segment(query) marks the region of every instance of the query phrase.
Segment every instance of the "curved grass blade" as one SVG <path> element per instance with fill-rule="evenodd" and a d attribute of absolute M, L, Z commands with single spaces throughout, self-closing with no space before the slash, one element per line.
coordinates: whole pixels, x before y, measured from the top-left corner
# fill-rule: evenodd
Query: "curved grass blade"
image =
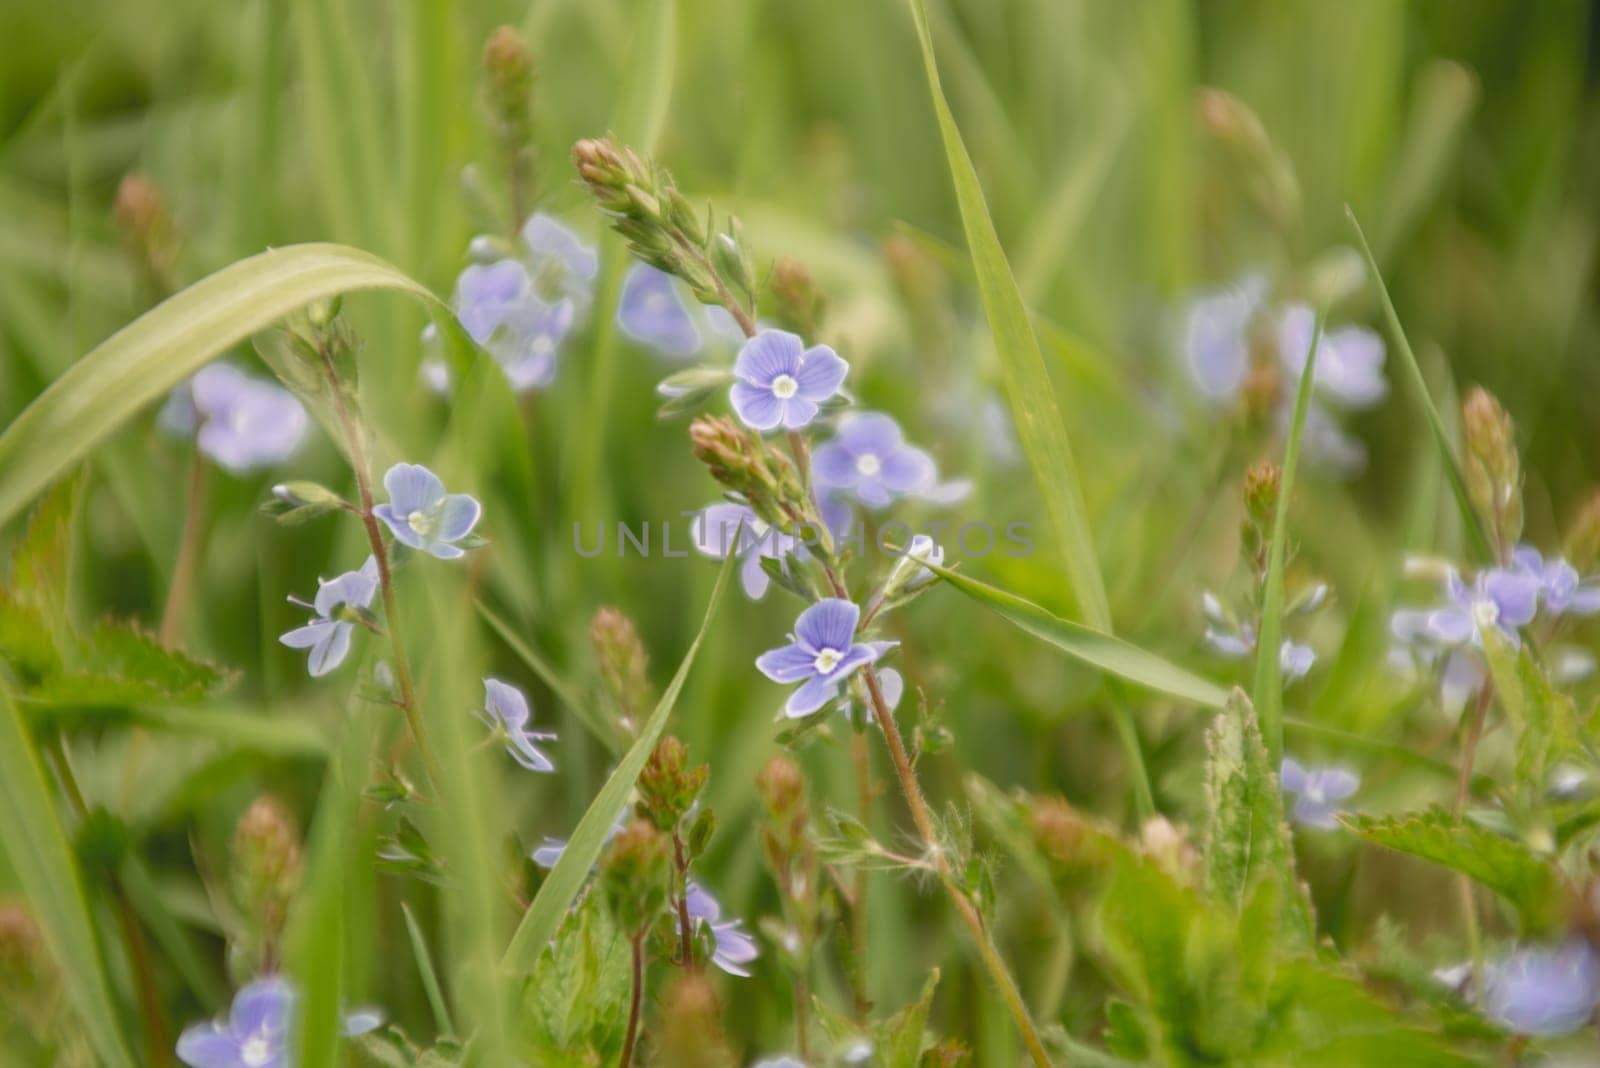
<path fill-rule="evenodd" d="M 603 848 L 606 834 L 628 797 L 648 757 L 664 729 L 726 589 L 734 558 L 732 553 L 722 565 L 699 630 L 675 674 L 636 739 L 585 812 L 559 861 L 549 874 L 515 932 L 502 961 L 502 968 L 521 974 L 529 973 L 555 933 Z"/>
<path fill-rule="evenodd" d="M 156 306 L 89 352 L 32 402 L 0 436 L 0 523 L 6 522 L 56 477 L 139 411 L 223 351 L 308 303 L 361 289 L 396 289 L 434 302 L 427 289 L 381 259 L 354 248 L 330 244 L 303 244 L 268 251 L 227 266 Z"/>
<path fill-rule="evenodd" d="M 1216 710 L 1225 707 L 1227 690 L 1162 658 L 1114 636 L 1059 617 L 1035 603 L 955 571 L 931 563 L 926 565 L 959 591 L 992 610 L 1026 632 L 1057 648 L 1069 657 L 1115 677 L 1160 693 Z"/>
<path fill-rule="evenodd" d="M 1253 702 L 1270 766 L 1276 769 L 1282 757 L 1283 715 L 1280 649 L 1283 627 L 1284 575 L 1289 507 L 1305 422 L 1314 381 L 1315 362 L 1324 328 L 1324 315 L 1320 310 L 1315 319 L 1310 346 L 1298 386 L 1288 434 L 1268 555 L 1268 564 L 1259 630 L 1253 689 Z"/>
<path fill-rule="evenodd" d="M 1399 352 L 1416 400 L 1427 420 L 1443 461 L 1446 474 L 1473 548 L 1481 559 L 1492 559 L 1493 553 L 1490 540 L 1470 500 L 1461 468 L 1442 418 L 1432 400 L 1421 368 L 1401 326 L 1398 316 L 1367 239 L 1352 209 L 1347 205 L 1346 212 L 1379 293 L 1389 331 Z"/>
<path fill-rule="evenodd" d="M 7 689 L 0 685 L 0 801 L 6 814 L 0 830 L 0 842 L 20 883 L 59 970 L 68 997 L 99 1063 L 115 1068 L 132 1068 L 134 1061 L 125 1045 L 70 845 L 59 820 L 45 775 L 17 704 Z"/>

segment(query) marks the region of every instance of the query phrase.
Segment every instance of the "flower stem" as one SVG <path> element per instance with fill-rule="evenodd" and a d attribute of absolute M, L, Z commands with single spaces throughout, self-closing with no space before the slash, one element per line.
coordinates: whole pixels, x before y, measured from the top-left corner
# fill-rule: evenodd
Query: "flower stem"
<path fill-rule="evenodd" d="M 864 1022 L 870 1010 L 866 969 L 868 926 L 867 908 L 868 874 L 864 868 L 858 867 L 855 873 L 850 922 L 852 954 L 850 975 L 856 1019 Z M 853 729 L 851 746 L 857 789 L 858 817 L 864 826 L 869 826 L 874 793 L 868 744 L 863 730 Z"/>
<path fill-rule="evenodd" d="M 1453 812 L 1458 816 L 1463 812 L 1470 794 L 1472 775 L 1477 747 L 1482 735 L 1493 694 L 1493 683 L 1487 679 L 1480 688 L 1463 745 Z M 1471 981 L 1474 1001 L 1481 999 L 1483 993 L 1484 959 L 1481 934 L 1479 928 L 1473 883 L 1470 877 L 1463 873 L 1457 875 L 1457 887 L 1472 963 Z"/>
<path fill-rule="evenodd" d="M 385 628 L 389 635 L 395 676 L 399 691 L 398 703 L 407 720 L 409 730 L 422 755 L 424 763 L 437 791 L 443 781 L 439 762 L 430 742 L 417 702 L 408 660 L 401 635 L 393 579 L 386 546 L 379 522 L 374 513 L 374 501 L 362 428 L 346 404 L 336 368 L 325 344 L 319 344 L 318 348 L 339 421 L 348 446 L 360 498 L 360 516 L 367 534 L 371 550 L 377 565 L 385 613 Z"/>
<path fill-rule="evenodd" d="M 682 836 L 675 831 L 672 837 L 674 849 L 674 857 L 678 877 L 677 881 L 676 908 L 679 924 L 681 948 L 681 965 L 687 969 L 696 971 L 696 963 L 693 948 L 693 929 L 687 907 L 687 886 L 688 864 Z"/>
<path fill-rule="evenodd" d="M 204 527 L 205 468 L 202 455 L 196 444 L 191 461 L 183 524 L 178 552 L 158 634 L 159 644 L 169 648 L 174 647 L 180 636 L 198 565 Z"/>
<path fill-rule="evenodd" d="M 631 985 L 630 1006 L 625 1041 L 619 1062 L 619 1068 L 630 1068 L 633 1058 L 638 1036 L 643 990 L 643 945 L 644 931 L 640 930 L 631 937 Z"/>

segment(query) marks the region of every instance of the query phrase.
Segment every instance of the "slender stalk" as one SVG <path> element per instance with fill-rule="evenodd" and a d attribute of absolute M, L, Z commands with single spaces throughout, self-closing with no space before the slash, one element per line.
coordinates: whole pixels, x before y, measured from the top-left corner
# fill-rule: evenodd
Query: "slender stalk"
<path fill-rule="evenodd" d="M 630 1006 L 625 1041 L 619 1062 L 620 1068 L 630 1068 L 633 1058 L 638 1036 L 643 990 L 643 945 L 644 931 L 640 930 L 630 939 L 631 945 L 632 962 Z"/>
<path fill-rule="evenodd" d="M 406 718 L 410 732 L 417 744 L 436 791 L 443 780 L 439 763 L 430 741 L 417 703 L 412 677 L 401 634 L 393 580 L 387 549 L 379 522 L 374 513 L 374 500 L 362 428 L 346 405 L 337 372 L 326 345 L 319 345 L 319 352 L 338 418 L 349 449 L 360 498 L 360 515 L 378 570 L 395 676 L 399 691 L 398 703 Z"/>
<path fill-rule="evenodd" d="M 1472 775 L 1477 747 L 1481 738 L 1493 692 L 1493 682 L 1486 680 L 1480 689 L 1463 744 L 1453 812 L 1459 816 L 1464 809 L 1470 794 Z M 1468 941 L 1472 965 L 1472 988 L 1475 1001 L 1483 995 L 1484 955 L 1476 908 L 1474 887 L 1471 878 L 1463 873 L 1457 875 L 1457 889 Z"/>
<path fill-rule="evenodd" d="M 683 841 L 681 835 L 675 831 L 673 835 L 674 857 L 678 877 L 676 909 L 679 923 L 681 948 L 680 963 L 687 969 L 696 970 L 696 962 L 693 950 L 693 928 L 687 908 L 687 885 L 688 863 Z"/>
<path fill-rule="evenodd" d="M 850 977 L 855 1015 L 858 1021 L 864 1021 L 870 1010 L 866 969 L 868 937 L 867 897 L 868 891 L 868 872 L 859 866 L 854 875 L 854 888 L 851 904 L 850 928 L 852 952 Z M 853 730 L 851 748 L 856 780 L 858 816 L 864 826 L 869 826 L 874 794 L 871 774 L 870 753 L 864 731 Z"/>
<path fill-rule="evenodd" d="M 198 567 L 204 524 L 205 469 L 202 455 L 197 445 L 193 449 L 189 475 L 184 517 L 178 552 L 157 638 L 164 647 L 172 648 L 178 642 Z"/>

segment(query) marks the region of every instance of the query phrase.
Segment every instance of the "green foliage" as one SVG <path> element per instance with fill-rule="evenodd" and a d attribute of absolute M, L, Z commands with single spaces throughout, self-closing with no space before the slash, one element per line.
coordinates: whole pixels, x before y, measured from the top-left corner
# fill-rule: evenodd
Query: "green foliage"
<path fill-rule="evenodd" d="M 522 1006 L 528 1054 L 537 1061 L 603 1064 L 614 1060 L 623 1043 L 630 991 L 631 953 L 627 937 L 614 925 L 594 893 L 585 896 L 565 919 L 559 933 L 541 955 L 523 985 Z"/>
<path fill-rule="evenodd" d="M 869 1063 L 875 1068 L 917 1068 L 924 1063 L 923 1054 L 934 1047 L 927 1033 L 928 1020 L 940 974 L 935 967 L 925 981 L 919 997 L 891 1015 L 867 1021 L 865 1025 L 836 1010 L 819 998 L 813 1003 L 818 1020 L 833 1047 L 841 1052 L 850 1050 L 865 1039 L 872 1051 Z"/>
<path fill-rule="evenodd" d="M 1281 931 L 1285 950 L 1309 951 L 1315 937 L 1315 923 L 1308 897 L 1297 877 L 1290 833 L 1287 827 L 1276 774 L 1264 747 L 1253 709 L 1243 693 L 1235 689 L 1225 710 L 1216 718 L 1208 732 L 1207 791 L 1209 814 L 1205 848 L 1206 888 L 1212 899 L 1239 912 L 1258 899 L 1256 891 L 1264 882 L 1274 882 L 1276 898 L 1285 915 L 1272 918 L 1268 925 Z"/>
<path fill-rule="evenodd" d="M 1563 904 L 1562 880 L 1553 865 L 1519 842 L 1484 828 L 1470 819 L 1437 807 L 1426 811 L 1397 817 L 1345 817 L 1348 826 L 1363 838 L 1390 849 L 1411 855 L 1462 873 L 1503 897 L 1516 911 L 1525 929 L 1535 933 L 1546 929 L 1558 916 Z"/>

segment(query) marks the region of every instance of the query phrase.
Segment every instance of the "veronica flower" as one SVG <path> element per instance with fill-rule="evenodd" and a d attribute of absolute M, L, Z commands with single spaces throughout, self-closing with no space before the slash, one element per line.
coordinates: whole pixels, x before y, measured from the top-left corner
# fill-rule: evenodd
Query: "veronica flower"
<path fill-rule="evenodd" d="M 1487 969 L 1483 1008 L 1494 1021 L 1511 1031 L 1530 1036 L 1557 1036 L 1575 1031 L 1586 1025 L 1600 999 L 1600 958 L 1584 939 L 1575 937 L 1558 947 L 1520 949 Z"/>
<path fill-rule="evenodd" d="M 712 962 L 727 974 L 746 978 L 751 974 L 746 966 L 760 955 L 754 940 L 742 928 L 742 922 L 736 919 L 720 923 L 721 906 L 713 896 L 697 883 L 690 882 L 686 885 L 685 906 L 690 917 L 706 924 L 712 932 L 714 943 Z"/>
<path fill-rule="evenodd" d="M 1447 585 L 1451 605 L 1430 612 L 1425 629 L 1429 637 L 1443 645 L 1456 645 L 1470 640 L 1475 644 L 1482 644 L 1482 628 L 1496 627 L 1504 638 L 1514 646 L 1519 642 L 1517 629 L 1532 621 L 1537 611 L 1542 579 L 1519 568 L 1494 568 L 1480 572 L 1469 588 L 1455 571 L 1448 572 Z"/>
<path fill-rule="evenodd" d="M 1365 409 L 1377 404 L 1387 395 L 1388 386 L 1382 370 L 1385 358 L 1385 345 L 1379 335 L 1363 327 L 1347 326 L 1325 331 L 1318 344 L 1313 380 L 1314 389 L 1326 401 L 1344 409 Z M 1314 330 L 1316 312 L 1305 304 L 1293 304 L 1284 310 L 1278 322 L 1278 349 L 1280 361 L 1296 383 L 1303 374 Z"/>
<path fill-rule="evenodd" d="M 162 411 L 160 422 L 169 432 L 194 435 L 199 451 L 236 476 L 281 461 L 293 454 L 303 441 L 308 427 L 307 412 L 293 395 L 273 383 L 252 377 L 225 362 L 205 366 L 175 391 Z"/>
<path fill-rule="evenodd" d="M 1338 829 L 1336 815 L 1339 810 L 1337 803 L 1353 795 L 1360 785 L 1360 779 L 1355 773 L 1340 767 L 1307 769 L 1291 758 L 1285 757 L 1280 767 L 1280 782 L 1283 791 L 1296 797 L 1292 810 L 1292 819 L 1303 825 L 1325 830 Z"/>
<path fill-rule="evenodd" d="M 593 285 L 598 271 L 598 257 L 594 248 L 586 243 L 570 228 L 547 213 L 535 213 L 525 222 L 521 234 L 531 264 L 533 279 L 546 295 L 570 297 L 579 308 L 586 308 L 592 296 Z"/>
<path fill-rule="evenodd" d="M 730 503 L 718 503 L 707 507 L 694 518 L 691 530 L 696 548 L 704 554 L 720 559 L 735 551 L 740 557 L 740 581 L 746 595 L 754 600 L 761 599 L 767 591 L 771 579 L 761 563 L 766 558 L 785 563 L 790 554 L 803 559 L 806 551 L 800 540 L 777 529 L 759 518 L 749 506 Z"/>
<path fill-rule="evenodd" d="M 485 346 L 504 372 L 513 390 L 519 393 L 548 386 L 554 378 L 559 347 L 573 326 L 576 307 L 570 298 L 563 298 L 552 303 L 531 295 L 507 316 L 500 329 Z"/>
<path fill-rule="evenodd" d="M 373 514 L 385 523 L 399 542 L 442 559 L 453 559 L 464 555 L 464 550 L 455 544 L 469 534 L 480 517 L 481 507 L 476 499 L 467 494 L 447 494 L 441 480 L 424 466 L 400 462 L 389 469 L 382 480 L 391 500 L 373 508 Z"/>
<path fill-rule="evenodd" d="M 455 302 L 457 317 L 468 334 L 480 345 L 485 344 L 496 331 L 532 294 L 532 283 L 526 267 L 516 260 L 505 259 L 485 265 L 469 265 L 457 278 Z"/>
<path fill-rule="evenodd" d="M 795 719 L 812 713 L 836 697 L 840 686 L 860 667 L 874 662 L 897 643 L 891 642 L 856 643 L 853 639 L 861 611 L 852 601 L 836 598 L 821 599 L 803 611 L 796 621 L 791 644 L 764 653 L 756 661 L 757 669 L 777 683 L 805 682 L 788 698 L 785 714 Z"/>
<path fill-rule="evenodd" d="M 568 845 L 568 839 L 547 835 L 542 840 L 539 846 L 530 852 L 530 858 L 536 866 L 547 870 L 553 868 L 564 853 Z M 608 843 L 627 826 L 627 816 L 629 806 L 625 805 L 623 809 L 604 836 L 603 843 Z"/>
<path fill-rule="evenodd" d="M 290 648 L 309 649 L 308 668 L 311 677 L 320 677 L 337 668 L 348 655 L 357 611 L 366 609 L 371 603 L 379 585 L 379 575 L 376 559 L 370 555 L 359 570 L 344 573 L 331 580 L 319 580 L 319 589 L 311 605 L 292 597 L 289 602 L 314 609 L 316 616 L 311 622 L 283 634 L 279 641 Z"/>
<path fill-rule="evenodd" d="M 187 1027 L 177 1040 L 176 1055 L 189 1068 L 290 1068 L 293 1053 L 289 1050 L 290 1028 L 296 997 L 295 989 L 283 978 L 268 977 L 255 981 L 236 992 L 227 1021 L 212 1021 Z M 349 1038 L 375 1029 L 381 1022 L 381 1015 L 374 1010 L 363 1009 L 344 1016 L 341 1032 Z"/>
<path fill-rule="evenodd" d="M 556 766 L 534 743 L 555 740 L 555 732 L 532 731 L 527 728 L 530 717 L 530 708 L 525 695 L 516 687 L 495 678 L 485 678 L 483 682 L 485 690 L 485 706 L 479 712 L 480 718 L 504 738 L 507 751 L 522 766 L 535 772 L 553 772 Z"/>
<path fill-rule="evenodd" d="M 1591 615 L 1600 612 L 1600 585 L 1581 581 L 1576 569 L 1565 559 L 1558 557 L 1546 561 L 1534 547 L 1523 545 L 1513 552 L 1513 563 L 1519 569 L 1537 579 L 1545 608 L 1553 614 Z"/>
<path fill-rule="evenodd" d="M 1433 638 L 1429 628 L 1430 610 L 1398 609 L 1391 616 L 1390 631 L 1393 642 L 1388 660 L 1393 668 L 1414 676 L 1418 665 L 1432 668 L 1442 660 L 1443 666 L 1439 673 L 1439 701 L 1441 710 L 1448 716 L 1455 717 L 1484 681 L 1484 670 L 1475 653 L 1469 648 L 1441 647 Z"/>
<path fill-rule="evenodd" d="M 635 262 L 625 278 L 616 317 L 618 326 L 625 335 L 670 357 L 687 358 L 699 351 L 703 340 L 688 304 L 678 289 L 671 275 L 647 264 Z"/>
<path fill-rule="evenodd" d="M 1242 658 L 1254 653 L 1257 643 L 1256 627 L 1247 623 L 1238 623 L 1231 619 L 1213 594 L 1205 593 L 1202 598 L 1202 609 L 1209 622 L 1202 640 L 1213 652 L 1230 659 Z M 1311 647 L 1285 638 L 1279 647 L 1281 672 L 1285 682 L 1292 682 L 1304 677 L 1315 663 L 1316 655 Z"/>
<path fill-rule="evenodd" d="M 848 414 L 840 420 L 836 435 L 816 451 L 812 467 L 814 477 L 821 486 L 850 493 L 864 504 L 874 508 L 884 507 L 897 497 L 925 492 L 932 487 L 937 476 L 935 463 L 927 453 L 906 443 L 899 425 L 887 415 L 873 411 Z"/>
<path fill-rule="evenodd" d="M 1250 328 L 1265 295 L 1266 283 L 1260 276 L 1250 276 L 1234 287 L 1202 295 L 1190 304 L 1184 326 L 1183 347 L 1187 368 L 1195 384 L 1209 401 L 1228 404 L 1238 395 L 1250 366 Z"/>
<path fill-rule="evenodd" d="M 764 330 L 744 343 L 734 365 L 735 382 L 730 391 L 730 400 L 740 420 L 755 430 L 766 431 L 782 426 L 792 430 L 807 426 L 818 413 L 820 403 L 835 395 L 848 371 L 848 364 L 829 347 L 820 345 L 806 349 L 800 336 L 782 330 Z"/>

